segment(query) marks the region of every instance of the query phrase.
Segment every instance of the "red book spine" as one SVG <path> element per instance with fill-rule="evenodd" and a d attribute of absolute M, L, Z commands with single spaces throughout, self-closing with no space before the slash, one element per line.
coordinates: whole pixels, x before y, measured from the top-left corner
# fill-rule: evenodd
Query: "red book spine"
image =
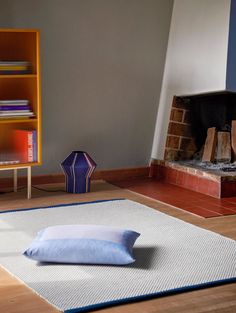
<path fill-rule="evenodd" d="M 31 131 L 29 132 L 28 133 L 28 137 L 27 135 L 28 143 L 28 162 L 33 162 L 33 132 Z"/>
<path fill-rule="evenodd" d="M 22 163 L 34 162 L 33 161 L 33 131 L 23 130 L 14 130 L 13 133 L 13 141 L 14 149 L 16 156 L 20 161 Z"/>

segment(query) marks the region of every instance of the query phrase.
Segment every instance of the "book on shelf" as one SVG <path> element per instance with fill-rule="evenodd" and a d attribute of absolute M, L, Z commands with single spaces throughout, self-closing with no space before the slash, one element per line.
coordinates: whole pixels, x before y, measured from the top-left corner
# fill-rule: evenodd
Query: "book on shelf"
<path fill-rule="evenodd" d="M 23 66 L 27 66 L 31 65 L 31 62 L 25 61 L 19 61 L 15 60 L 11 61 L 7 60 L 9 61 L 5 61 L 1 60 L 0 62 L 0 66 L 18 66 L 16 65 Z"/>
<path fill-rule="evenodd" d="M 30 107 L 29 102 L 28 100 L 0 100 L 0 119 L 9 118 L 15 118 L 20 117 L 24 118 L 33 117 L 34 115 Z"/>
<path fill-rule="evenodd" d="M 0 61 L 0 74 L 30 74 L 32 71 L 32 66 L 31 62 L 23 61 Z"/>
<path fill-rule="evenodd" d="M 22 163 L 36 162 L 37 160 L 37 134 L 36 130 L 13 130 L 13 149 L 16 156 L 20 161 Z"/>
<path fill-rule="evenodd" d="M 0 75 L 22 75 L 31 74 L 31 71 L 27 70 L 1 70 L 0 68 Z"/>
<path fill-rule="evenodd" d="M 2 121 L 2 120 L 6 121 L 4 120 L 23 120 L 27 119 L 28 120 L 32 118 L 32 116 L 0 116 L 0 120 Z"/>
<path fill-rule="evenodd" d="M 30 109 L 29 105 L 15 105 L 17 106 L 13 105 L 1 105 L 0 103 L 0 111 L 9 111 L 22 110 L 26 110 L 30 111 Z"/>
<path fill-rule="evenodd" d="M 35 116 L 33 112 L 23 112 L 13 113 L 15 112 L 9 113 L 1 113 L 0 111 L 0 119 L 11 118 L 15 119 L 16 118 L 28 118 L 33 117 Z"/>
<path fill-rule="evenodd" d="M 9 114 L 22 113 L 34 113 L 29 110 L 31 109 L 25 109 L 19 110 L 15 109 L 17 110 L 1 110 L 1 106 L 0 109 L 0 116 L 1 114 L 5 115 L 3 114 Z M 33 114 L 29 114 L 31 115 Z"/>
<path fill-rule="evenodd" d="M 13 106 L 11 105 L 15 106 L 28 105 L 29 105 L 29 100 L 0 100 L 0 105 L 9 106 Z"/>
<path fill-rule="evenodd" d="M 32 137 L 33 141 L 33 162 L 37 162 L 37 150 L 38 152 L 37 147 L 37 134 L 36 130 L 33 130 L 33 139 Z"/>
<path fill-rule="evenodd" d="M 23 116 L 21 115 L 25 116 L 23 115 L 28 116 L 33 116 L 34 114 L 35 113 L 28 111 L 26 112 L 22 111 L 24 112 L 20 111 L 21 112 L 15 111 L 11 111 L 1 112 L 0 110 L 0 117 L 3 116 Z"/>
<path fill-rule="evenodd" d="M 0 160 L 0 165 L 11 165 L 18 164 L 21 162 L 18 160 L 10 160 L 4 159 L 6 160 Z"/>
<path fill-rule="evenodd" d="M 0 165 L 12 165 L 20 163 L 20 160 L 17 159 L 14 153 L 6 152 L 0 154 Z"/>

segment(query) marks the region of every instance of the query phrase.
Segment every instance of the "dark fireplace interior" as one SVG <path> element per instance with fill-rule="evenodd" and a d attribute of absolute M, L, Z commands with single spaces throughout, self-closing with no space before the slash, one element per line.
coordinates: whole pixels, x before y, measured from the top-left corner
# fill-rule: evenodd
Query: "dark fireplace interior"
<path fill-rule="evenodd" d="M 182 98 L 182 102 L 183 101 L 188 104 L 189 110 L 189 120 L 193 137 L 194 137 L 197 150 L 201 150 L 205 142 L 208 128 L 212 127 L 216 127 L 216 131 L 226 131 L 230 132 L 231 128 L 232 120 L 236 120 L 236 94 L 232 93 L 224 93 L 218 94 L 197 96 Z"/>
<path fill-rule="evenodd" d="M 199 168 L 216 171 L 236 172 L 236 161 L 230 151 L 230 156 L 227 160 L 221 161 L 217 160 L 217 158 L 208 162 L 204 161 L 203 156 L 208 129 L 214 127 L 216 132 L 227 132 L 230 139 L 232 121 L 236 120 L 236 93 L 228 92 L 220 92 L 189 96 L 182 96 L 174 97 L 172 107 L 169 124 L 168 133 L 165 151 L 165 160 L 198 167 Z M 218 145 L 217 141 L 214 154 L 217 154 Z"/>

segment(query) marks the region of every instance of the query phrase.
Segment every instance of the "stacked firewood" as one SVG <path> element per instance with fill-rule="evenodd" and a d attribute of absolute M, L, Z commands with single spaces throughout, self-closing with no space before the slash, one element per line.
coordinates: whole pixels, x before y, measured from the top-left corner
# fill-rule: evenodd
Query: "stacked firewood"
<path fill-rule="evenodd" d="M 231 132 L 229 131 L 217 131 L 215 127 L 208 128 L 207 133 L 202 159 L 203 162 L 227 162 L 227 163 L 236 161 L 236 120 L 234 120 L 233 122 L 232 120 Z"/>

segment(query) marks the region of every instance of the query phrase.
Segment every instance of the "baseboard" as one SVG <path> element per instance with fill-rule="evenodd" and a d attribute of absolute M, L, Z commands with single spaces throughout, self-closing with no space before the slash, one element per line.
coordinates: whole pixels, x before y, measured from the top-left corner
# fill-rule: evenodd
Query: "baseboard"
<path fill-rule="evenodd" d="M 100 179 L 108 181 L 118 181 L 135 178 L 148 177 L 149 175 L 150 168 L 148 165 L 147 167 L 131 168 L 120 169 L 106 170 L 101 170 L 95 171 L 93 175 L 92 174 L 92 179 L 96 180 Z"/>
<path fill-rule="evenodd" d="M 104 170 L 96 170 L 93 174 L 91 178 L 93 180 L 119 181 L 128 179 L 145 177 L 149 177 L 150 166 L 145 166 L 147 167 L 131 168 L 118 169 Z M 57 183 L 65 183 L 65 178 L 63 174 L 52 174 L 48 175 L 32 176 L 32 185 L 50 184 Z M 0 188 L 11 188 L 13 185 L 13 178 L 0 178 Z M 18 178 L 18 186 L 25 186 L 27 183 L 27 177 L 23 176 Z"/>

